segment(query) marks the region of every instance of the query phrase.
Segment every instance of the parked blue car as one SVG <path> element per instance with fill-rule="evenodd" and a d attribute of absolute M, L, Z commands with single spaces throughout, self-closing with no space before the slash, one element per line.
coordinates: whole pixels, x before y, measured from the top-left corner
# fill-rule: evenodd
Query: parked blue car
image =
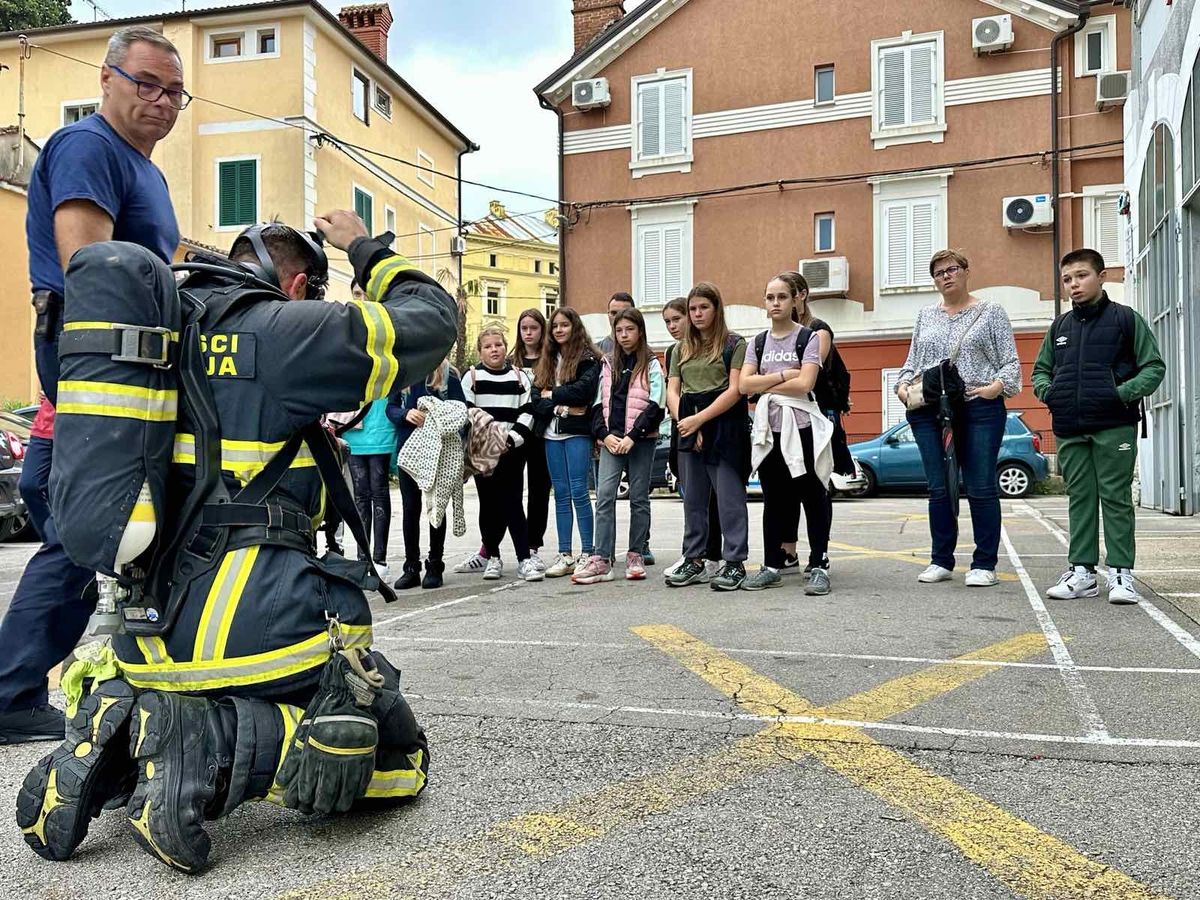
<path fill-rule="evenodd" d="M 863 472 L 867 483 L 860 495 L 869 496 L 880 490 L 922 490 L 928 487 L 918 448 L 908 422 L 901 422 L 874 439 L 850 445 L 850 450 Z M 1040 437 L 1026 426 L 1019 412 L 1009 411 L 997 467 L 997 481 L 1001 496 L 1005 498 L 1019 498 L 1029 493 L 1035 484 L 1049 477 L 1048 459 L 1041 453 Z"/>

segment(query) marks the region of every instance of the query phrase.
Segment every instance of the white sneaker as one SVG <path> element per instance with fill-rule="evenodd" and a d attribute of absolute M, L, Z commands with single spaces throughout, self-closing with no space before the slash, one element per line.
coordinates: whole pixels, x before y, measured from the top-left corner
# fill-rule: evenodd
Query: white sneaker
<path fill-rule="evenodd" d="M 517 577 L 528 582 L 542 581 L 545 577 L 543 569 L 538 567 L 532 557 L 519 563 L 517 570 Z"/>
<path fill-rule="evenodd" d="M 390 567 L 385 563 L 375 562 L 374 567 L 376 572 L 381 581 L 390 583 Z"/>
<path fill-rule="evenodd" d="M 546 564 L 540 556 L 539 550 L 532 550 L 528 561 L 537 571 L 544 574 L 547 568 Z"/>
<path fill-rule="evenodd" d="M 552 578 L 565 576 L 573 573 L 576 565 L 576 558 L 569 553 L 559 553 L 555 560 L 544 573 L 546 577 Z"/>
<path fill-rule="evenodd" d="M 1137 591 L 1131 570 L 1127 568 L 1110 568 L 1107 575 L 1108 589 L 1108 602 L 1113 604 L 1122 605 L 1137 604 L 1141 598 Z"/>
<path fill-rule="evenodd" d="M 455 565 L 453 571 L 462 574 L 467 574 L 482 571 L 485 567 L 488 560 L 476 552 L 467 557 L 459 563 Z"/>
<path fill-rule="evenodd" d="M 921 583 L 931 584 L 951 580 L 952 578 L 952 571 L 936 564 L 931 564 L 918 576 L 917 580 Z"/>
<path fill-rule="evenodd" d="M 484 580 L 497 580 L 501 578 L 503 573 L 503 561 L 499 558 L 490 558 L 487 561 L 483 576 Z"/>
<path fill-rule="evenodd" d="M 664 580 L 676 572 L 687 560 L 687 556 L 682 556 L 663 571 Z"/>
<path fill-rule="evenodd" d="M 998 584 L 998 579 L 994 571 L 981 569 L 971 569 L 965 577 L 965 585 L 968 587 L 983 587 L 994 586 Z"/>
<path fill-rule="evenodd" d="M 722 561 L 706 560 L 704 564 L 704 572 L 696 578 L 696 583 L 710 583 L 715 576 L 720 572 L 724 564 Z"/>
<path fill-rule="evenodd" d="M 1084 566 L 1074 566 L 1067 569 L 1056 584 L 1045 591 L 1047 597 L 1054 599 L 1067 600 L 1072 599 L 1097 597 L 1099 593 L 1095 573 L 1090 571 Z"/>

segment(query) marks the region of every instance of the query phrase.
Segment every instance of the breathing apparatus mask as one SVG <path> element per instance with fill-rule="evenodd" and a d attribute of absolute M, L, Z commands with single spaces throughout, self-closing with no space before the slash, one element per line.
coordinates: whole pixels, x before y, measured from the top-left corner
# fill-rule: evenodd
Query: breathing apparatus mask
<path fill-rule="evenodd" d="M 238 264 L 248 269 L 258 278 L 282 290 L 275 264 L 268 250 L 264 237 L 278 236 L 286 232 L 298 239 L 296 244 L 303 246 L 308 265 L 304 268 L 308 278 L 305 299 L 323 300 L 329 279 L 329 266 L 327 257 L 323 249 L 324 238 L 321 232 L 304 232 L 279 222 L 251 225 L 240 234 L 231 247 L 231 256 L 243 241 L 248 242 L 257 259 L 256 263 L 239 259 Z"/>

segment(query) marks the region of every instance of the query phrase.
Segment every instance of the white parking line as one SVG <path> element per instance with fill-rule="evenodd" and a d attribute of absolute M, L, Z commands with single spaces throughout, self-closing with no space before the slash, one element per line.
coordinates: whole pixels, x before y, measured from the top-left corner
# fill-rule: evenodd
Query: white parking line
<path fill-rule="evenodd" d="M 411 700 L 462 705 L 483 704 L 490 708 L 503 705 L 543 707 L 551 709 L 596 711 L 609 715 L 620 713 L 656 717 L 670 717 L 725 721 L 742 721 L 759 724 L 810 724 L 950 737 L 1093 746 L 1132 747 L 1148 749 L 1200 749 L 1200 741 L 1192 740 L 1128 737 L 1114 737 L 1108 734 L 1083 736 L 1048 733 L 1013 732 L 822 717 L 797 715 L 773 716 L 700 710 L 607 705 L 575 701 L 564 701 L 536 698 L 512 698 L 485 696 L 439 696 L 410 693 L 405 696 Z M 426 710 L 435 715 L 439 712 Z"/>
<path fill-rule="evenodd" d="M 1039 663 L 999 660 L 865 654 L 728 647 L 713 648 L 727 654 L 774 657 L 826 659 L 854 661 L 908 663 L 926 665 L 955 665 L 1059 671 L 1064 667 L 1055 662 Z M 530 648 L 590 649 L 641 652 L 644 648 L 643 644 L 604 642 L 469 638 L 453 638 L 418 635 L 379 635 L 381 640 L 397 643 Z M 1081 672 L 1129 674 L 1200 675 L 1200 668 L 1121 666 L 1079 665 L 1072 667 Z"/>
<path fill-rule="evenodd" d="M 416 609 L 382 621 L 373 623 L 373 631 L 394 623 L 405 620 L 427 613 L 479 598 L 484 595 L 477 593 L 421 608 Z M 487 594 L 494 594 L 506 591 L 523 583 L 519 581 L 515 581 L 492 589 Z"/>
<path fill-rule="evenodd" d="M 1176 640 L 1183 648 L 1200 659 L 1200 641 L 1191 634 L 1145 597 L 1139 597 L 1137 605 Z M 1020 501 L 1035 519 L 1036 519 L 1064 546 L 1068 546 L 1068 536 L 1063 530 L 1040 514 L 1040 512 L 1024 501 Z M 1163 570 L 1170 573 L 1200 570 L 1174 569 L 1176 570 Z M 1134 570 L 1139 574 L 1149 574 L 1151 570 Z"/>
<path fill-rule="evenodd" d="M 1002 527 L 1001 536 L 1011 563 L 1019 578 L 1041 629 L 1046 638 L 1055 661 L 1060 665 L 1060 675 L 1077 714 L 1089 737 L 1104 738 L 1110 735 L 1091 696 L 1083 682 L 1082 677 L 1040 595 L 1024 567 L 1009 537 L 1006 529 Z"/>

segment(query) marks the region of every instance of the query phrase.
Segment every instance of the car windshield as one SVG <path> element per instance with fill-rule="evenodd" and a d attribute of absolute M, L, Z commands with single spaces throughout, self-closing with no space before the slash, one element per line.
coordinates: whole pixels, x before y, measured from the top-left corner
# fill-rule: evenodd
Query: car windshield
<path fill-rule="evenodd" d="M 17 435 L 22 441 L 28 441 L 30 437 L 30 432 L 31 422 L 28 420 L 12 412 L 6 411 L 0 411 L 0 429 L 10 431 Z"/>

